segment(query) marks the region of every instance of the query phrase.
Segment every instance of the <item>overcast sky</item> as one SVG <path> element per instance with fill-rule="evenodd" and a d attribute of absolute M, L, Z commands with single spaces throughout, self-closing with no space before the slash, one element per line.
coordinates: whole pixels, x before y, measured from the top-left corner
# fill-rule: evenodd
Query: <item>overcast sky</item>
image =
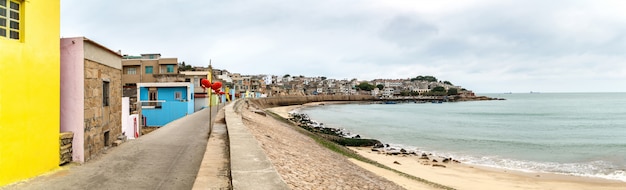
<path fill-rule="evenodd" d="M 330 78 L 370 80 L 381 78 L 410 78 L 419 75 L 432 75 L 480 93 L 523 92 L 626 92 L 626 1 L 590 0 L 586 1 L 478 0 L 467 1 L 451 0 L 272 0 L 61 0 L 61 36 L 66 37 L 85 36 L 113 50 L 122 50 L 122 54 L 160 53 L 165 57 L 177 57 L 179 62 L 199 66 L 207 66 L 210 59 L 215 68 L 243 74 L 257 74 L 323 76 Z"/>

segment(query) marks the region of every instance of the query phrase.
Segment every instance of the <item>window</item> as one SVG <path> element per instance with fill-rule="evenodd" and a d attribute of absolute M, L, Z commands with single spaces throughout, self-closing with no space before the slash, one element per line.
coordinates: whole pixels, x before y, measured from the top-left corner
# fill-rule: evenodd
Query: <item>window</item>
<path fill-rule="evenodd" d="M 156 101 L 158 99 L 157 94 L 157 89 L 155 88 L 149 88 L 149 100 L 152 101 Z"/>
<path fill-rule="evenodd" d="M 167 65 L 167 73 L 173 73 L 174 71 L 174 65 Z"/>
<path fill-rule="evenodd" d="M 182 92 L 175 92 L 174 96 L 175 94 L 175 99 L 177 100 L 181 100 L 182 98 Z"/>
<path fill-rule="evenodd" d="M 149 59 L 154 59 L 154 55 L 149 55 Z"/>
<path fill-rule="evenodd" d="M 185 82 L 191 82 L 191 79 L 189 78 L 187 78 L 186 77 Z"/>
<path fill-rule="evenodd" d="M 103 106 L 109 106 L 109 82 L 107 81 L 103 81 Z"/>
<path fill-rule="evenodd" d="M 149 101 L 149 106 L 154 106 L 154 108 L 159 109 L 161 108 L 162 104 L 159 102 L 157 102 L 158 98 L 158 92 L 157 88 L 152 87 L 148 89 Z"/>
<path fill-rule="evenodd" d="M 11 39 L 20 40 L 20 16 L 21 2 L 12 0 L 0 0 L 0 37 L 7 37 Z"/>
<path fill-rule="evenodd" d="M 136 68 L 127 68 L 127 73 L 125 74 L 131 75 L 135 75 L 136 73 Z"/>
<path fill-rule="evenodd" d="M 145 69 L 145 73 L 148 74 L 153 74 L 153 66 L 146 66 Z"/>

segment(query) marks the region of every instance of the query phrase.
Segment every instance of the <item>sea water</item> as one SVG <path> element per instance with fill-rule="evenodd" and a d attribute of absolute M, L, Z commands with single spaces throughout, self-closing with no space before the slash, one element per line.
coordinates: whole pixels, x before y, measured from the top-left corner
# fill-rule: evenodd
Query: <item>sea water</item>
<path fill-rule="evenodd" d="M 329 105 L 306 108 L 300 111 L 328 127 L 343 128 L 351 132 L 360 134 L 361 138 L 373 138 L 389 144 L 414 150 L 433 153 L 440 156 L 452 157 L 465 163 L 530 172 L 545 172 L 594 177 L 626 181 L 626 93 L 535 93 L 531 94 L 487 94 L 487 96 L 507 99 L 499 101 L 477 101 L 436 104 L 431 103 L 419 104 L 415 103 L 397 104 L 361 104 Z"/>

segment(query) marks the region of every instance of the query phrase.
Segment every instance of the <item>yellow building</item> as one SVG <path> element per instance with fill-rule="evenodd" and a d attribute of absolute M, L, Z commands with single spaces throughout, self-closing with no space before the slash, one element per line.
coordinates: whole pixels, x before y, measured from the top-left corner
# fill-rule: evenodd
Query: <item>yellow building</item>
<path fill-rule="evenodd" d="M 30 178 L 59 167 L 60 89 L 60 0 L 0 0 L 0 186 Z"/>

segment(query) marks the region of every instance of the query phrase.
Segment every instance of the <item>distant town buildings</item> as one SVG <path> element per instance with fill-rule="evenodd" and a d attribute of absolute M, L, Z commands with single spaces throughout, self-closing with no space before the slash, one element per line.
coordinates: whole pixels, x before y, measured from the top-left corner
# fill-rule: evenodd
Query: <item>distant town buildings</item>
<path fill-rule="evenodd" d="M 370 81 L 360 81 L 357 79 L 345 79 L 341 80 L 335 79 L 329 79 L 325 77 L 316 77 L 294 76 L 286 75 L 282 76 L 270 75 L 242 75 L 238 73 L 234 73 L 227 76 L 219 76 L 219 78 L 226 78 L 229 82 L 224 83 L 234 90 L 237 96 L 241 94 L 253 92 L 262 94 L 262 96 L 275 96 L 336 95 L 370 95 L 380 97 L 388 97 L 408 95 L 423 95 L 427 94 L 436 87 L 442 87 L 447 91 L 450 89 L 457 89 L 460 95 L 473 95 L 473 93 L 464 89 L 460 86 L 456 86 L 444 82 L 436 81 L 429 81 L 406 79 L 377 79 Z M 378 87 L 371 90 L 358 89 L 359 83 L 365 83 Z"/>

